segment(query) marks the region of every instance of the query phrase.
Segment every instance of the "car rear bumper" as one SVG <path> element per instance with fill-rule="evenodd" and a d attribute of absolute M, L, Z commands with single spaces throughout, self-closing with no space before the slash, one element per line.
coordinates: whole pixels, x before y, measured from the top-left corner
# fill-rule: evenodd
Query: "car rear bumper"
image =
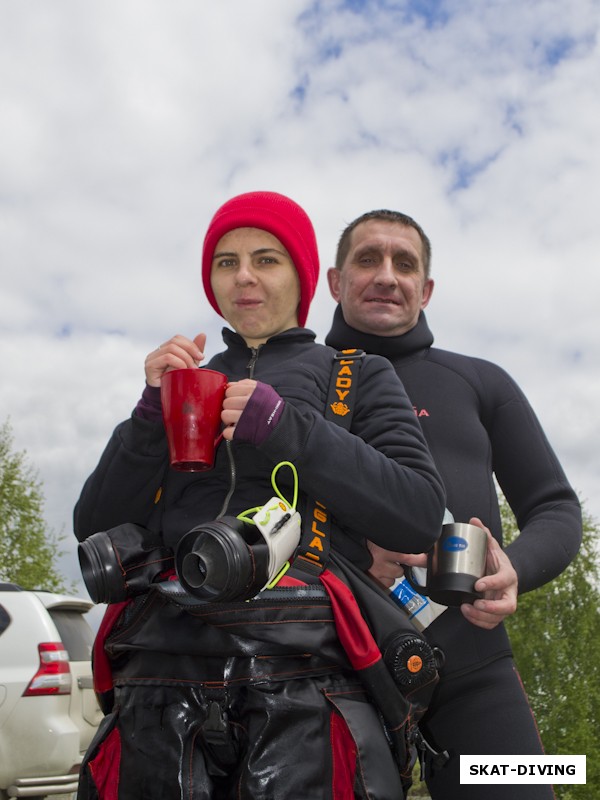
<path fill-rule="evenodd" d="M 77 791 L 79 779 L 78 768 L 76 766 L 76 772 L 65 775 L 17 779 L 6 789 L 8 796 L 17 798 L 38 797 L 41 795 L 59 795 L 73 793 Z"/>

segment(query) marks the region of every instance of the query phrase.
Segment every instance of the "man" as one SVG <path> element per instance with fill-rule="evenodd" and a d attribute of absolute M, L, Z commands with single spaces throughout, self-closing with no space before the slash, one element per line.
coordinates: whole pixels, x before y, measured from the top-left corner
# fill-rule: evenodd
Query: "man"
<path fill-rule="evenodd" d="M 189 531 L 230 520 L 222 541 L 237 542 L 244 530 L 239 516 L 263 506 L 273 495 L 273 470 L 282 462 L 292 462 L 298 473 L 301 510 L 310 499 L 322 502 L 331 517 L 331 547 L 365 570 L 372 563 L 364 540 L 370 523 L 375 523 L 380 547 L 418 551 L 431 545 L 439 533 L 444 503 L 444 491 L 410 404 L 387 360 L 369 355 L 363 361 L 351 433 L 323 417 L 334 354 L 303 327 L 318 279 L 319 263 L 313 227 L 305 212 L 289 198 L 270 192 L 250 192 L 231 199 L 216 211 L 204 239 L 202 275 L 207 302 L 232 326 L 223 330 L 225 350 L 209 360 L 208 367 L 225 373 L 229 381 L 222 408 L 223 438 L 212 470 L 186 473 L 170 469 L 161 408 L 161 378 L 171 369 L 196 369 L 203 359 L 206 336 L 174 336 L 146 356 L 146 386 L 132 416 L 117 427 L 75 508 L 74 532 L 80 541 L 111 528 L 113 537 L 129 522 L 147 529 L 146 546 L 158 536 L 172 552 Z M 290 583 L 225 602 L 207 602 L 185 595 L 172 580 L 146 587 L 125 606 L 102 647 L 95 647 L 95 677 L 101 664 L 114 685 L 114 703 L 84 761 L 79 797 L 160 800 L 290 797 L 314 800 L 349 797 L 396 800 L 402 797 L 401 779 L 375 708 L 371 705 L 338 640 L 331 605 L 320 585 L 307 586 L 284 576 Z M 403 499 L 394 507 L 379 491 L 382 481 Z M 284 476 L 277 486 L 291 499 L 297 487 Z M 213 559 L 214 572 L 225 571 L 227 558 Z M 142 551 L 138 564 L 154 560 Z M 340 477 L 339 462 L 348 465 Z"/>
<path fill-rule="evenodd" d="M 431 743 L 450 752 L 450 762 L 426 779 L 433 799 L 506 800 L 506 786 L 459 785 L 459 754 L 539 754 L 543 752 L 535 724 L 512 659 L 509 641 L 502 620 L 516 611 L 518 594 L 535 589 L 558 575 L 578 553 L 582 530 L 580 505 L 525 396 L 506 372 L 489 362 L 433 348 L 433 339 L 424 314 L 435 286 L 430 274 L 431 244 L 421 227 L 409 216 L 384 209 L 364 214 L 349 225 L 340 237 L 335 266 L 327 272 L 330 290 L 338 305 L 326 343 L 336 348 L 356 347 L 388 357 L 405 386 L 447 490 L 447 507 L 456 521 L 488 526 L 494 538 L 489 547 L 487 575 L 474 586 L 485 597 L 471 605 L 448 609 L 427 628 L 427 637 L 447 655 L 442 678 L 421 726 Z M 386 550 L 373 543 L 371 574 L 388 587 L 403 572 L 398 563 L 423 565 L 424 559 Z M 501 523 L 494 480 L 496 478 L 516 517 L 521 535 L 503 551 Z M 540 800 L 553 797 L 551 786 L 510 786 L 510 800 Z"/>

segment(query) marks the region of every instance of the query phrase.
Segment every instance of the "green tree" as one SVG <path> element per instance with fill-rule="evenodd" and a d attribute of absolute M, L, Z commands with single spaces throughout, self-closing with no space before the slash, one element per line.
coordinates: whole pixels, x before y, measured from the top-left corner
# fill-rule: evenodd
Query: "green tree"
<path fill-rule="evenodd" d="M 59 548 L 60 538 L 47 528 L 43 517 L 44 501 L 41 485 L 35 472 L 27 462 L 25 452 L 14 452 L 12 430 L 7 420 L 0 428 L 0 581 L 13 582 L 27 589 L 44 589 L 49 591 L 62 592 L 69 590 L 56 566 L 56 560 L 62 554 Z"/>
<path fill-rule="evenodd" d="M 587 785 L 556 784 L 555 791 L 558 800 L 581 800 L 595 798 L 594 792 L 600 784 L 600 741 L 598 735 L 600 719 L 600 569 L 596 547 L 600 525 L 584 508 L 584 534 L 580 552 L 573 562 L 561 575 L 541 588 L 520 596 L 517 612 L 506 621 L 516 662 L 536 718 L 546 752 L 551 755 L 587 754 Z M 515 520 L 506 501 L 502 498 L 501 509 L 506 544 L 518 534 Z"/>

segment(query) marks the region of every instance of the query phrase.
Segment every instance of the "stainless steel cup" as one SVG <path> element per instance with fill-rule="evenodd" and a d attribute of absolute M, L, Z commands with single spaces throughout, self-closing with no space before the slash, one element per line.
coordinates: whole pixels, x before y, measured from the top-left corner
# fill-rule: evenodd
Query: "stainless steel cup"
<path fill-rule="evenodd" d="M 410 568 L 406 568 L 405 573 L 407 580 L 416 591 L 431 598 L 434 602 L 449 606 L 458 606 L 464 603 L 471 603 L 482 595 L 474 590 L 474 583 L 485 574 L 487 547 L 487 533 L 482 529 L 472 524 L 455 522 L 443 525 L 441 536 L 428 554 L 426 585 L 419 584 Z"/>

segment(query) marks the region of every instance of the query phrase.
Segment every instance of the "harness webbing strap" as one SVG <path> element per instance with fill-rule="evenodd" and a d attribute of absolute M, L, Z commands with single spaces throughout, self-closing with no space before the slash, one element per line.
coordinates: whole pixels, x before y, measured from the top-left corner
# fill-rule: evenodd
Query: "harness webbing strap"
<path fill-rule="evenodd" d="M 301 538 L 288 573 L 292 577 L 299 577 L 308 582 L 317 582 L 329 559 L 330 543 L 330 515 L 324 504 L 317 500 L 309 499 L 302 515 L 302 523 Z M 335 354 L 326 403 L 325 418 L 349 430 L 352 420 L 358 383 L 358 373 L 365 354 L 360 349 L 343 350 Z"/>
<path fill-rule="evenodd" d="M 362 350 L 350 349 L 336 353 L 332 370 L 325 413 L 325 418 L 336 423 L 348 431 L 351 425 L 358 385 L 358 373 L 365 354 Z"/>
<path fill-rule="evenodd" d="M 309 499 L 302 517 L 302 525 L 300 541 L 288 572 L 293 577 L 300 577 L 304 580 L 311 583 L 318 582 L 320 574 L 324 570 L 329 558 L 330 544 L 330 516 L 325 506 L 318 501 Z"/>

